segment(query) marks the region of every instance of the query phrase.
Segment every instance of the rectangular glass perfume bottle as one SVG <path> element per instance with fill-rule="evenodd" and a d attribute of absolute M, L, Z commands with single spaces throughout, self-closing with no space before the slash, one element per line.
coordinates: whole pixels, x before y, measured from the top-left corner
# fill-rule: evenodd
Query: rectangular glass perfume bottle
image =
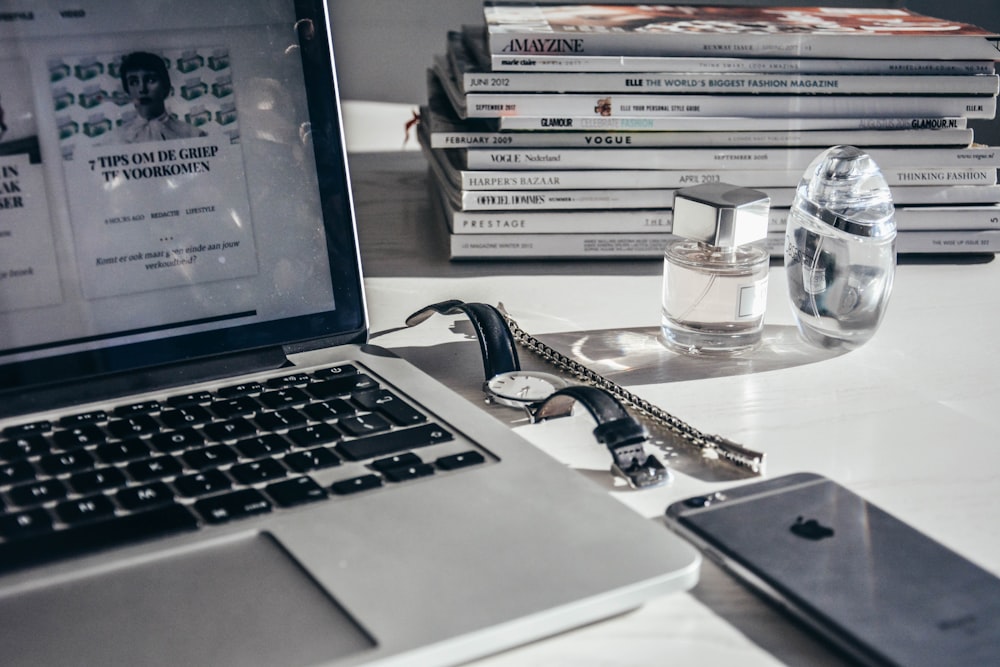
<path fill-rule="evenodd" d="M 760 342 L 766 305 L 769 253 L 761 242 L 766 237 L 770 200 L 763 192 L 717 182 L 676 191 L 673 204 L 673 234 L 679 238 L 666 248 L 664 256 L 662 331 L 665 343 L 673 350 L 691 354 L 732 354 L 752 348 Z"/>

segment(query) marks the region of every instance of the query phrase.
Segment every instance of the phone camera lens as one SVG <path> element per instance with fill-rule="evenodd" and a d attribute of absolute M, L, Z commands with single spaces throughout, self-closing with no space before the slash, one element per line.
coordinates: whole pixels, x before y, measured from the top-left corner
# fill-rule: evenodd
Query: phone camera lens
<path fill-rule="evenodd" d="M 709 495 L 694 497 L 683 501 L 686 506 L 693 508 L 702 508 L 710 506 L 712 503 L 726 500 L 727 498 L 726 494 L 722 492 L 717 492 Z"/>

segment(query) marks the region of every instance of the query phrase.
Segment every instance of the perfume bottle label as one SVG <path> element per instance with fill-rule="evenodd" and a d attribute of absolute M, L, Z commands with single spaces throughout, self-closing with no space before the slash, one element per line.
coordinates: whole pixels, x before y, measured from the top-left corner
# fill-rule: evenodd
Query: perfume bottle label
<path fill-rule="evenodd" d="M 766 307 L 767 285 L 766 263 L 762 278 L 759 274 L 727 275 L 698 271 L 667 263 L 664 295 L 664 309 L 671 318 L 679 322 L 722 325 L 733 322 L 762 318 Z"/>
<path fill-rule="evenodd" d="M 753 284 L 740 286 L 737 305 L 737 319 L 747 319 L 759 317 L 763 315 L 766 309 L 767 287 L 767 279 L 755 281 Z"/>

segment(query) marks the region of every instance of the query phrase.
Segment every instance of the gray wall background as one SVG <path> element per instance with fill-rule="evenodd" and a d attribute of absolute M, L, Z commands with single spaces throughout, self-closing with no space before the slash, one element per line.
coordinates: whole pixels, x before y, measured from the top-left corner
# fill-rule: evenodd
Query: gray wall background
<path fill-rule="evenodd" d="M 426 99 L 425 70 L 430 66 L 433 56 L 443 51 L 447 31 L 482 22 L 482 0 L 330 0 L 341 95 L 345 99 L 408 103 L 420 103 Z M 993 0 L 913 0 L 880 2 L 868 0 L 776 0 L 769 2 L 754 0 L 739 2 L 720 0 L 710 3 L 689 1 L 682 4 L 719 4 L 861 6 L 905 7 L 927 15 L 972 23 L 1000 33 L 1000 4 Z M 1000 146 L 1000 121 L 975 121 L 977 141 Z M 662 0 L 666 3 L 681 0 Z"/>

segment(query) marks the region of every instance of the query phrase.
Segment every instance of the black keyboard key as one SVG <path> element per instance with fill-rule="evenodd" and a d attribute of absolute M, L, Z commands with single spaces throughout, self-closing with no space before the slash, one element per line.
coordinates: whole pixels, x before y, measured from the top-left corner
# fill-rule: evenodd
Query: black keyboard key
<path fill-rule="evenodd" d="M 411 452 L 405 452 L 405 453 L 375 460 L 371 463 L 371 467 L 379 471 L 384 471 L 392 468 L 417 465 L 423 463 L 419 456 Z"/>
<path fill-rule="evenodd" d="M 154 434 L 150 439 L 150 443 L 159 451 L 165 453 L 170 453 L 194 448 L 204 443 L 204 438 L 201 433 L 193 428 L 184 428 L 179 430 Z"/>
<path fill-rule="evenodd" d="M 136 436 L 140 436 L 158 432 L 161 426 L 150 416 L 145 414 L 134 414 L 123 419 L 113 420 L 108 422 L 107 429 L 111 434 L 120 439 Z"/>
<path fill-rule="evenodd" d="M 115 500 L 122 508 L 133 511 L 140 511 L 170 503 L 174 500 L 174 493 L 167 485 L 161 482 L 155 482 L 146 485 L 131 487 L 121 490 L 115 494 Z"/>
<path fill-rule="evenodd" d="M 353 399 L 362 407 L 373 412 L 377 412 L 386 417 L 399 426 L 407 426 L 419 424 L 424 422 L 428 419 L 424 414 L 404 402 L 387 390 L 379 389 L 354 394 Z"/>
<path fill-rule="evenodd" d="M 344 364 L 337 366 L 317 370 L 312 373 L 312 377 L 326 379 L 341 376 L 346 376 L 356 374 L 358 371 L 357 367 L 351 364 Z"/>
<path fill-rule="evenodd" d="M 112 467 L 104 467 L 77 473 L 69 479 L 69 483 L 76 492 L 83 495 L 125 486 L 127 482 L 125 475 L 120 469 Z"/>
<path fill-rule="evenodd" d="M 265 384 L 269 389 L 282 388 L 308 384 L 311 380 L 311 376 L 304 373 L 297 373 L 275 378 L 268 379 Z"/>
<path fill-rule="evenodd" d="M 15 461 L 34 456 L 45 454 L 49 452 L 51 448 L 49 442 L 45 436 L 39 435 L 25 435 L 0 442 L 0 459 L 7 461 Z"/>
<path fill-rule="evenodd" d="M 163 411 L 159 417 L 160 421 L 169 428 L 176 429 L 180 429 L 204 424 L 212 420 L 213 416 L 205 407 L 196 404 Z"/>
<path fill-rule="evenodd" d="M 324 401 L 311 403 L 303 407 L 302 410 L 312 421 L 325 422 L 334 421 L 338 419 L 356 414 L 357 410 L 343 399 L 331 399 Z"/>
<path fill-rule="evenodd" d="M 436 465 L 445 470 L 453 470 L 474 465 L 477 465 L 485 462 L 484 456 L 480 453 L 476 451 L 469 451 L 442 457 L 436 460 Z"/>
<path fill-rule="evenodd" d="M 436 424 L 431 423 L 423 425 L 343 442 L 336 446 L 337 451 L 345 457 L 353 461 L 382 457 L 408 450 L 451 440 L 453 435 Z"/>
<path fill-rule="evenodd" d="M 139 438 L 130 438 L 120 442 L 108 443 L 97 447 L 94 451 L 96 457 L 105 463 L 118 463 L 148 457 L 152 451 L 147 442 Z"/>
<path fill-rule="evenodd" d="M 309 396 L 301 389 L 294 387 L 290 387 L 282 389 L 264 392 L 258 398 L 259 402 L 266 407 L 273 410 L 305 404 L 309 401 Z"/>
<path fill-rule="evenodd" d="M 288 469 L 275 459 L 264 459 L 243 464 L 235 465 L 229 469 L 229 473 L 239 482 L 246 485 L 251 485 L 271 480 L 285 478 L 288 474 Z"/>
<path fill-rule="evenodd" d="M 3 431 L 3 435 L 12 439 L 45 434 L 52 430 L 52 424 L 48 421 L 40 421 L 5 427 Z"/>
<path fill-rule="evenodd" d="M 360 373 L 342 377 L 336 377 L 331 379 L 315 382 L 305 387 L 309 394 L 319 400 L 326 400 L 338 397 L 346 397 L 356 392 L 377 388 L 378 383 L 369 376 Z"/>
<path fill-rule="evenodd" d="M 198 523 L 189 510 L 179 504 L 171 504 L 141 513 L 109 518 L 91 522 L 63 530 L 43 533 L 21 539 L 0 544 L 0 571 L 9 571 L 74 555 L 85 553 L 196 528 Z"/>
<path fill-rule="evenodd" d="M 167 399 L 166 404 L 171 407 L 180 407 L 206 403 L 210 402 L 213 397 L 211 393 L 206 391 L 199 391 L 180 395 L 173 396 Z"/>
<path fill-rule="evenodd" d="M 135 481 L 151 481 L 173 476 L 182 471 L 182 465 L 175 457 L 168 455 L 163 455 L 131 462 L 125 467 L 128 473 Z"/>
<path fill-rule="evenodd" d="M 58 422 L 61 427 L 70 428 L 107 421 L 108 417 L 107 413 L 103 410 L 96 410 L 91 412 L 83 413 L 62 417 Z"/>
<path fill-rule="evenodd" d="M 221 388 L 216 391 L 217 395 L 224 398 L 232 398 L 259 393 L 262 389 L 261 383 L 255 382 L 248 382 Z"/>
<path fill-rule="evenodd" d="M 260 428 L 265 431 L 276 431 L 289 429 L 304 425 L 307 421 L 305 415 L 296 409 L 292 408 L 286 408 L 273 412 L 263 412 L 256 415 L 254 419 Z"/>
<path fill-rule="evenodd" d="M 222 523 L 231 520 L 268 512 L 272 511 L 272 504 L 260 492 L 254 489 L 245 489 L 196 501 L 194 505 L 195 510 L 209 523 Z"/>
<path fill-rule="evenodd" d="M 51 530 L 53 523 L 53 517 L 43 508 L 36 508 L 20 512 L 0 516 L 0 536 L 6 539 L 13 540 Z"/>
<path fill-rule="evenodd" d="M 308 477 L 298 477 L 296 478 L 271 484 L 265 487 L 266 492 L 280 506 L 287 507 L 324 499 L 328 496 L 326 491 L 312 479 Z"/>
<path fill-rule="evenodd" d="M 38 505 L 55 500 L 60 500 L 66 497 L 68 493 L 66 486 L 58 480 L 52 479 L 31 482 L 14 487 L 8 491 L 8 497 L 14 504 L 24 507 Z"/>
<path fill-rule="evenodd" d="M 9 463 L 0 464 L 0 486 L 4 486 L 12 484 L 18 484 L 35 478 L 36 474 L 35 468 L 26 459 Z"/>
<path fill-rule="evenodd" d="M 434 474 L 434 469 L 432 465 L 422 463 L 417 465 L 389 468 L 382 473 L 387 479 L 393 482 L 401 482 L 432 475 Z"/>
<path fill-rule="evenodd" d="M 391 424 L 384 418 L 376 414 L 368 414 L 342 419 L 337 423 L 343 431 L 349 435 L 356 436 L 363 436 L 388 430 L 391 428 Z"/>
<path fill-rule="evenodd" d="M 158 401 L 152 401 L 140 402 L 132 404 L 116 407 L 113 412 L 116 417 L 129 417 L 137 415 L 147 415 L 156 412 L 160 410 L 160 405 Z"/>
<path fill-rule="evenodd" d="M 181 495 L 189 497 L 197 497 L 209 495 L 230 489 L 232 485 L 232 480 L 219 470 L 209 470 L 201 473 L 182 476 L 175 479 L 173 484 Z"/>
<path fill-rule="evenodd" d="M 340 433 L 326 422 L 292 430 L 288 432 L 287 437 L 296 445 L 300 447 L 307 447 L 331 443 L 337 440 L 341 437 Z"/>
<path fill-rule="evenodd" d="M 310 385 L 306 388 L 309 394 L 314 398 L 321 401 L 348 397 L 350 393 L 350 387 L 353 383 L 344 381 L 350 378 L 338 378 L 333 380 L 317 382 Z"/>
<path fill-rule="evenodd" d="M 244 418 L 236 418 L 220 423 L 212 423 L 205 426 L 203 431 L 212 439 L 218 441 L 238 440 L 239 439 L 249 437 L 256 434 L 256 427 Z"/>
<path fill-rule="evenodd" d="M 285 452 L 290 448 L 288 441 L 276 434 L 266 434 L 268 435 L 259 436 L 238 441 L 235 446 L 238 451 L 244 458 L 253 459 L 257 459 Z"/>
<path fill-rule="evenodd" d="M 102 494 L 86 497 L 63 502 L 56 506 L 55 510 L 58 516 L 66 523 L 71 525 L 87 521 L 114 516 L 114 506 L 110 499 Z"/>
<path fill-rule="evenodd" d="M 66 450 L 94 445 L 104 444 L 108 438 L 106 432 L 98 426 L 93 424 L 87 424 L 79 426 L 73 427 L 67 430 L 60 430 L 55 432 L 51 437 L 57 448 Z"/>
<path fill-rule="evenodd" d="M 93 466 L 94 461 L 92 456 L 84 449 L 76 449 L 78 450 L 64 452 L 43 456 L 39 461 L 39 466 L 46 472 L 54 476 L 70 473 L 90 468 Z"/>
<path fill-rule="evenodd" d="M 363 373 L 359 373 L 353 376 L 354 382 L 351 391 L 352 394 L 360 391 L 365 391 L 378 388 L 379 384 L 376 380 Z"/>
<path fill-rule="evenodd" d="M 371 474 L 361 476 L 337 482 L 331 485 L 330 490 L 339 495 L 345 495 L 379 487 L 382 485 L 382 479 L 377 475 Z"/>
<path fill-rule="evenodd" d="M 305 472 L 340 465 L 341 460 L 330 448 L 324 447 L 316 447 L 303 451 L 290 453 L 282 459 L 285 464 L 297 472 Z"/>
<path fill-rule="evenodd" d="M 215 445 L 197 449 L 186 452 L 181 455 L 185 463 L 191 468 L 197 470 L 203 470 L 207 468 L 213 468 L 235 462 L 238 458 L 237 451 L 226 445 Z"/>
<path fill-rule="evenodd" d="M 214 402 L 209 405 L 211 412 L 221 419 L 229 419 L 234 417 L 247 416 L 251 416 L 261 409 L 262 406 L 251 396 L 241 396 L 235 398 L 220 400 Z"/>

